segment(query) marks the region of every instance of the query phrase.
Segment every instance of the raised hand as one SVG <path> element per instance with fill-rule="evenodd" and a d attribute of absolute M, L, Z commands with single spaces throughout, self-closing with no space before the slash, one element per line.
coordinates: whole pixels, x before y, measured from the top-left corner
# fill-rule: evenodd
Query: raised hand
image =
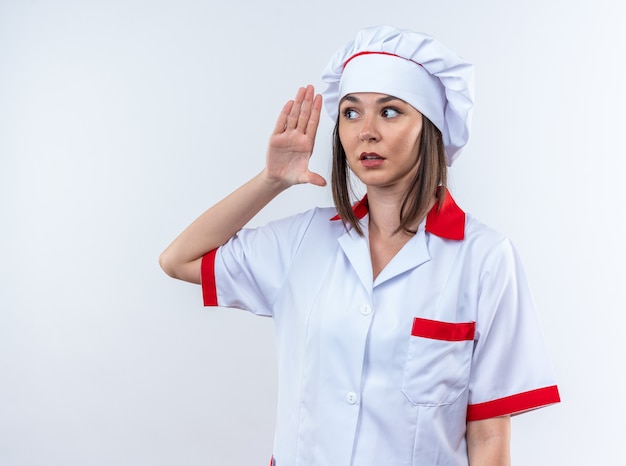
<path fill-rule="evenodd" d="M 276 125 L 270 137 L 264 174 L 269 180 L 281 182 L 289 186 L 296 184 L 308 183 L 320 186 L 326 185 L 326 180 L 320 175 L 309 170 L 308 165 L 314 146 L 316 133 L 319 122 L 322 104 L 322 99 L 320 95 L 315 95 L 313 86 L 310 85 L 299 89 L 294 100 L 287 102 L 283 108 L 277 120 Z"/>

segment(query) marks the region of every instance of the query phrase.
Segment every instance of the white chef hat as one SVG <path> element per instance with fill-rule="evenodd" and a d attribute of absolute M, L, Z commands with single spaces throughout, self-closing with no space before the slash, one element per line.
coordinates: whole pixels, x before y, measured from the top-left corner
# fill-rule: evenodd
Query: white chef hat
<path fill-rule="evenodd" d="M 442 133 L 447 165 L 450 166 L 468 140 L 473 100 L 473 66 L 432 37 L 425 34 L 399 29 L 389 26 L 379 26 L 364 29 L 358 32 L 356 38 L 335 53 L 323 73 L 322 79 L 328 86 L 322 93 L 327 111 L 333 120 L 337 119 L 339 101 L 348 94 L 359 92 L 374 92 L 388 94 L 406 101 L 430 120 Z"/>

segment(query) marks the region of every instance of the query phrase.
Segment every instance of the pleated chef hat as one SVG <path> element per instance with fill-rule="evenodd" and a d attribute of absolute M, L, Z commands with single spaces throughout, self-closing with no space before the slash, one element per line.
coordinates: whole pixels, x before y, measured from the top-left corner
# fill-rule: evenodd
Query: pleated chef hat
<path fill-rule="evenodd" d="M 442 133 L 447 165 L 451 165 L 468 140 L 473 102 L 473 66 L 432 37 L 425 34 L 399 29 L 389 26 L 379 26 L 364 29 L 358 32 L 356 38 L 335 53 L 323 73 L 322 79 L 328 86 L 322 93 L 327 111 L 333 120 L 337 120 L 339 103 L 347 94 L 361 92 L 372 92 L 388 94 L 406 101 L 430 120 Z"/>

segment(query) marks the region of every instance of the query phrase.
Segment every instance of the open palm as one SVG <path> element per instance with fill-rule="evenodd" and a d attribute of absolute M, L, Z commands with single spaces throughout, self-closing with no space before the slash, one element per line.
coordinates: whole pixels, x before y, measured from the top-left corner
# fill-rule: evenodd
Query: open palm
<path fill-rule="evenodd" d="M 269 141 L 265 171 L 268 178 L 275 181 L 280 181 L 289 185 L 308 183 L 320 186 L 325 186 L 326 182 L 322 176 L 309 170 L 308 165 L 313 149 L 321 112 L 322 100 L 320 95 L 315 95 L 313 85 L 305 88 L 300 88 L 294 100 L 287 102 L 281 111 Z"/>

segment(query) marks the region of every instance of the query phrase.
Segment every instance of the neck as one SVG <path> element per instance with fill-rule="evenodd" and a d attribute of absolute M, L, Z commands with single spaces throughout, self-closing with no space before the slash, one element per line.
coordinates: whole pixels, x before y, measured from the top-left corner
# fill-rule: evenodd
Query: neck
<path fill-rule="evenodd" d="M 373 189 L 368 189 L 369 228 L 387 237 L 393 236 L 400 225 L 400 212 L 405 193 L 399 193 Z M 422 219 L 417 219 L 414 225 L 409 226 L 411 230 L 416 231 Z M 429 205 L 429 210 L 437 200 L 434 195 Z"/>

